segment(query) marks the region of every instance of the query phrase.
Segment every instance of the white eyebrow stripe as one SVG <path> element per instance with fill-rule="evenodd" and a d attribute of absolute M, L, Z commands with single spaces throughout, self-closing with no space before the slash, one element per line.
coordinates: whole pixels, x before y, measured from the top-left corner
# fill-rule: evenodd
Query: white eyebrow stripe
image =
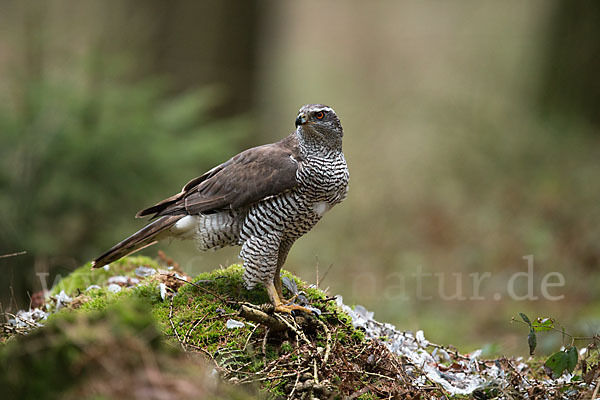
<path fill-rule="evenodd" d="M 321 111 L 334 112 L 335 114 L 335 111 L 331 108 L 327 106 L 323 106 L 325 107 L 317 107 L 310 110 L 313 111 Z"/>

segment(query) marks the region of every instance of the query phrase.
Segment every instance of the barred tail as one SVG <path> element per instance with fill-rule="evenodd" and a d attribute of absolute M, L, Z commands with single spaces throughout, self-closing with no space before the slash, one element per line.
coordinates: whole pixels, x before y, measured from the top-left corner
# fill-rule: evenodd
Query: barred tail
<path fill-rule="evenodd" d="M 158 240 L 157 236 L 164 231 L 172 227 L 178 221 L 185 216 L 177 215 L 175 216 L 165 216 L 161 217 L 147 225 L 143 228 L 114 246 L 92 262 L 92 268 L 100 268 L 123 257 L 138 251 L 144 248 L 155 244 Z"/>

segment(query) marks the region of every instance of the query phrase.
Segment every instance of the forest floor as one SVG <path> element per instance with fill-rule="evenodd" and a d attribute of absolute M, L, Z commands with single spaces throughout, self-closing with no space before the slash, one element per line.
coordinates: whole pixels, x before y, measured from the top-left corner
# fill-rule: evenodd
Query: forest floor
<path fill-rule="evenodd" d="M 338 297 L 332 297 L 286 272 L 282 273 L 286 296 L 298 295 L 296 302 L 314 310 L 313 314 L 282 315 L 273 313 L 264 289 L 245 290 L 242 280 L 243 269 L 238 265 L 191 277 L 182 272 L 174 261 L 164 256 L 160 262 L 144 257 L 129 257 L 93 272 L 87 264 L 61 281 L 45 296 L 33 296 L 32 309 L 6 315 L 0 346 L 0 384 L 6 399 L 58 398 L 63 399 L 170 399 L 203 398 L 228 399 L 263 398 L 292 399 L 337 398 L 360 399 L 496 399 L 589 399 L 598 396 L 598 349 L 589 349 L 582 355 L 565 349 L 565 360 L 572 356 L 576 363 L 551 371 L 543 360 L 512 358 L 480 359 L 480 351 L 462 355 L 459 350 L 429 342 L 421 330 L 415 333 L 398 331 L 393 325 L 378 322 L 361 306 L 349 307 Z"/>

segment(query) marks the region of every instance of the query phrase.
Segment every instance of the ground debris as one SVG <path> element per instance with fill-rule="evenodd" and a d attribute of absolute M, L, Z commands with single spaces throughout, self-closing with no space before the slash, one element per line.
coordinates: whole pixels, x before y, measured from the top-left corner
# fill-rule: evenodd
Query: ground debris
<path fill-rule="evenodd" d="M 203 385 L 215 377 L 256 394 L 256 388 L 269 398 L 307 399 L 324 398 L 374 399 L 379 398 L 426 399 L 472 398 L 479 399 L 571 399 L 590 398 L 598 382 L 599 369 L 597 359 L 581 366 L 580 378 L 566 373 L 557 379 L 546 378 L 540 362 L 517 358 L 481 359 L 481 350 L 464 355 L 455 349 L 430 342 L 422 331 L 404 332 L 392 325 L 376 321 L 373 313 L 360 306 L 348 307 L 341 297 L 329 297 L 284 271 L 283 280 L 288 296 L 297 296 L 297 303 L 316 310 L 320 313 L 287 315 L 275 314 L 263 289 L 246 290 L 242 281 L 243 268 L 232 266 L 192 278 L 179 270 L 177 263 L 163 255 L 166 268 L 145 257 L 129 257 L 97 272 L 90 279 L 73 274 L 47 295 L 42 307 L 7 315 L 7 323 L 3 324 L 4 337 L 24 336 L 38 331 L 40 336 L 47 328 L 39 329 L 51 313 L 79 315 L 77 309 L 98 311 L 132 298 L 148 304 L 161 336 L 191 357 L 204 360 L 202 377 L 209 376 Z M 113 383 L 121 395 L 132 398 L 152 398 L 153 394 L 142 390 L 154 373 L 158 374 L 156 392 L 167 393 L 174 384 L 182 397 L 199 389 L 196 382 L 188 382 L 184 372 L 181 377 L 156 371 L 149 375 L 124 373 Z M 125 357 L 126 352 L 114 343 L 106 356 Z M 86 343 L 82 348 L 93 359 L 80 361 L 80 368 L 98 356 Z M 109 358 L 101 362 L 100 370 L 117 362 Z M 127 378 L 133 382 L 131 396 L 127 396 Z M 81 393 L 96 393 L 107 389 L 101 386 Z M 111 339 L 109 334 L 95 339 L 95 344 Z M 120 288 L 118 292 L 111 291 L 112 286 Z"/>

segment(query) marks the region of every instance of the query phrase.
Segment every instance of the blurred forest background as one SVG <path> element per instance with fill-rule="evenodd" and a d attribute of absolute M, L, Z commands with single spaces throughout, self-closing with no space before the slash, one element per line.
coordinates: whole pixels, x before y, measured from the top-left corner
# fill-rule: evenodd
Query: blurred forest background
<path fill-rule="evenodd" d="M 28 1 L 0 1 L 0 254 L 27 251 L 26 255 L 0 259 L 0 296 L 3 308 L 27 307 L 29 294 L 42 288 L 36 273 L 50 273 L 49 282 L 81 265 L 143 225 L 133 214 L 178 191 L 184 183 L 243 149 L 277 140 L 292 131 L 297 109 L 305 103 L 325 103 L 335 108 L 345 128 L 345 152 L 351 172 L 350 196 L 292 249 L 286 268 L 315 283 L 317 262 L 322 284 L 350 304 L 363 304 L 379 318 L 406 330 L 424 329 L 427 337 L 435 342 L 507 354 L 527 355 L 526 330 L 509 322 L 520 310 L 531 316 L 555 316 L 571 333 L 592 334 L 600 330 L 600 3 L 592 1 L 425 2 L 271 1 Z M 146 249 L 153 256 L 160 247 L 192 274 L 237 261 L 238 248 L 198 254 L 190 241 Z M 484 300 L 443 300 L 435 280 L 426 280 L 424 292 L 433 296 L 431 300 L 417 299 L 413 274 L 417 271 L 445 274 L 444 293 L 474 294 L 469 273 L 492 273 L 479 289 Z M 506 296 L 506 284 L 512 274 L 527 270 L 526 255 L 534 255 L 536 301 L 515 301 Z M 565 297 L 559 301 L 547 301 L 539 294 L 540 282 L 549 271 L 563 273 L 566 285 L 549 291 Z M 555 351 L 561 336 L 547 335 L 538 347 Z M 526 293 L 526 281 L 519 280 L 518 294 Z M 463 287 L 457 287 L 454 274 L 461 274 Z"/>

